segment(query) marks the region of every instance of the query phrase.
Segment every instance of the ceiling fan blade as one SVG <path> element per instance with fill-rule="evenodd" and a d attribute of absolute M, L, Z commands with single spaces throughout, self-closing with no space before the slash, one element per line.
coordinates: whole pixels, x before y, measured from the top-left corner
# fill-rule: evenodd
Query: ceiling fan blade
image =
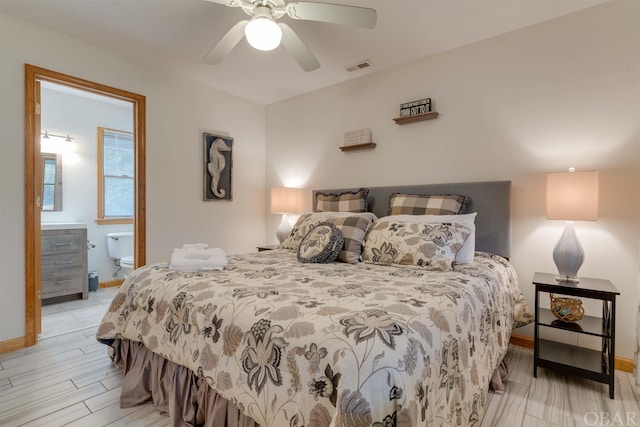
<path fill-rule="evenodd" d="M 204 0 L 210 2 L 224 5 L 230 7 L 240 7 L 243 1 L 239 0 Z"/>
<path fill-rule="evenodd" d="M 249 21 L 247 20 L 243 20 L 234 25 L 222 38 L 209 52 L 203 59 L 203 62 L 214 65 L 221 63 L 224 58 L 242 39 L 245 35 L 244 30 Z"/>
<path fill-rule="evenodd" d="M 325 3 L 307 2 L 291 2 L 286 5 L 286 13 L 292 18 L 296 19 L 318 21 L 338 24 L 351 25 L 366 28 L 374 28 L 377 20 L 377 13 L 374 9 L 343 5 Z"/>
<path fill-rule="evenodd" d="M 298 36 L 289 26 L 283 23 L 279 23 L 279 25 L 282 30 L 282 44 L 285 48 L 294 58 L 305 72 L 313 71 L 320 67 L 320 64 Z"/>

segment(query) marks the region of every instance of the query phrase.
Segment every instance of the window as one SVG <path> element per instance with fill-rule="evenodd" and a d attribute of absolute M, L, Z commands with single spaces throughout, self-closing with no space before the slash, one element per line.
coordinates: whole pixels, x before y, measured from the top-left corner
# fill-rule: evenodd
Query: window
<path fill-rule="evenodd" d="M 62 211 L 62 168 L 61 155 L 50 153 L 42 153 L 41 155 L 43 163 L 42 202 L 41 211 Z"/>
<path fill-rule="evenodd" d="M 134 215 L 134 164 L 133 133 L 98 127 L 98 223 L 132 223 Z"/>

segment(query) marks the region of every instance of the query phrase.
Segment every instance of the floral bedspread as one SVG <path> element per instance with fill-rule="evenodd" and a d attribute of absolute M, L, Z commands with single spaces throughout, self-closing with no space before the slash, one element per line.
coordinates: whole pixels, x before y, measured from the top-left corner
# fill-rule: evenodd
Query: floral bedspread
<path fill-rule="evenodd" d="M 143 342 L 148 349 L 178 364 L 186 366 L 205 379 L 213 389 L 265 427 L 296 426 L 376 426 L 477 425 L 483 414 L 490 377 L 506 352 L 512 327 L 519 322 L 530 318 L 513 269 L 502 257 L 477 252 L 474 263 L 455 266 L 454 272 L 429 272 L 418 269 L 361 263 L 299 264 L 293 251 L 275 250 L 229 257 L 226 271 L 187 273 L 170 270 L 167 262 L 146 266 L 131 274 L 115 297 L 98 330 L 97 337 L 102 342 L 120 338 Z"/>

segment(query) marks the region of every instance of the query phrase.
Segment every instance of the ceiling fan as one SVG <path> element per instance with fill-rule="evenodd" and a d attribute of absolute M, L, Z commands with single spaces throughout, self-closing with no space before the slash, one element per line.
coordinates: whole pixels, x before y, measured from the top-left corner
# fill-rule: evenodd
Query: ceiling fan
<path fill-rule="evenodd" d="M 231 7 L 240 7 L 251 19 L 241 21 L 234 25 L 210 51 L 202 60 L 207 64 L 219 64 L 230 51 L 246 36 L 250 45 L 259 50 L 273 50 L 281 43 L 293 56 L 303 70 L 308 72 L 319 68 L 320 64 L 298 36 L 286 23 L 276 23 L 277 20 L 286 14 L 293 19 L 306 20 L 349 25 L 365 28 L 375 28 L 377 16 L 375 9 L 335 4 L 312 2 L 287 2 L 283 0 L 205 0 Z"/>

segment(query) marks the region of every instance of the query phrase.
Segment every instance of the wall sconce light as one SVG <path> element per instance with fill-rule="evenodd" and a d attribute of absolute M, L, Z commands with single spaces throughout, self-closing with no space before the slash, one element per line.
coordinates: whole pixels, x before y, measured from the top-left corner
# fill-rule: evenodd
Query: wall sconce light
<path fill-rule="evenodd" d="M 271 212 L 277 214 L 282 214 L 282 220 L 276 231 L 276 236 L 281 244 L 291 232 L 291 227 L 288 221 L 287 214 L 297 214 L 301 213 L 302 197 L 302 190 L 300 189 L 284 187 L 275 187 L 271 189 Z"/>
<path fill-rule="evenodd" d="M 578 271 L 584 260 L 584 252 L 575 232 L 574 221 L 597 221 L 598 213 L 599 187 L 599 175 L 598 171 L 576 172 L 574 168 L 570 168 L 568 172 L 547 174 L 546 207 L 548 220 L 565 220 L 565 229 L 553 252 L 553 258 L 558 270 L 557 280 L 578 283 Z"/>
<path fill-rule="evenodd" d="M 44 133 L 41 133 L 42 137 L 42 139 L 50 139 L 50 137 L 54 137 L 61 138 L 68 142 L 70 142 L 74 139 L 76 138 L 70 136 L 69 132 L 67 135 L 68 136 L 53 134 L 47 132 L 46 129 Z"/>

